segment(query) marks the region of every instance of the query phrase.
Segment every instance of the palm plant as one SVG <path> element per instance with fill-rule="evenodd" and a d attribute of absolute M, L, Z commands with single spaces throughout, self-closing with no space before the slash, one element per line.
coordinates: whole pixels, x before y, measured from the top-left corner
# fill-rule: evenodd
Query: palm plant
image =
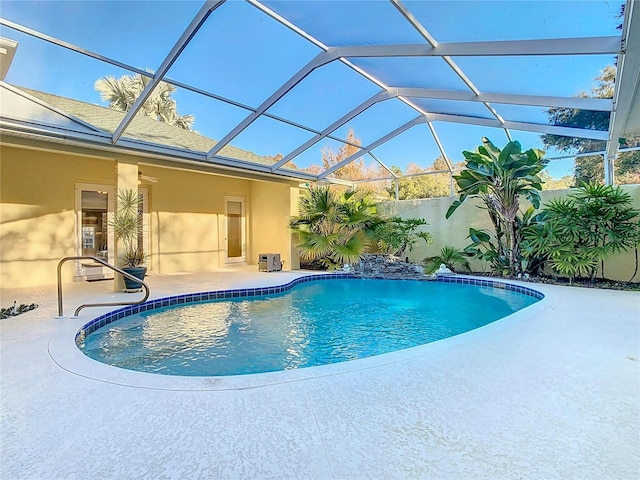
<path fill-rule="evenodd" d="M 472 270 L 468 259 L 468 255 L 456 248 L 449 246 L 444 246 L 441 250 L 439 255 L 425 258 L 423 262 L 426 274 L 432 274 L 443 264 L 452 271 L 455 272 L 463 270 L 468 272 Z"/>
<path fill-rule="evenodd" d="M 110 75 L 100 78 L 95 82 L 94 87 L 100 94 L 102 100 L 109 103 L 110 108 L 121 111 L 128 111 L 134 104 L 137 99 L 151 80 L 151 77 L 136 74 L 134 75 L 124 75 L 117 79 Z M 194 116 L 189 114 L 182 116 L 177 114 L 176 103 L 172 96 L 176 90 L 175 86 L 166 82 L 159 82 L 149 97 L 142 105 L 139 114 L 191 131 L 195 120 Z"/>
<path fill-rule="evenodd" d="M 524 231 L 525 239 L 532 249 L 546 256 L 549 264 L 556 274 L 567 276 L 570 280 L 578 276 L 590 277 L 594 281 L 599 266 L 604 278 L 604 260 L 607 256 L 638 247 L 640 243 L 640 223 L 637 218 L 640 212 L 632 208 L 630 196 L 619 187 L 585 183 L 566 199 L 554 199 L 545 206 L 536 225 Z"/>
<path fill-rule="evenodd" d="M 306 260 L 319 262 L 330 268 L 335 268 L 346 263 L 358 262 L 368 250 L 374 238 L 374 228 L 382 220 L 377 213 L 376 204 L 370 194 L 351 190 L 344 191 L 340 193 L 328 186 L 311 187 L 300 197 L 299 208 L 299 215 L 291 218 L 290 225 L 296 240 L 296 246 L 302 258 Z"/>
<path fill-rule="evenodd" d="M 520 142 L 514 141 L 510 142 L 501 150 L 494 146 L 490 140 L 483 136 L 481 146 L 474 152 L 463 151 L 466 161 L 465 169 L 453 177 L 459 188 L 460 198 L 452 203 L 446 214 L 446 218 L 450 217 L 467 198 L 479 197 L 483 202 L 495 230 L 496 252 L 506 266 L 506 274 L 514 276 L 522 271 L 519 247 L 520 237 L 518 230 L 519 198 L 524 195 L 537 209 L 540 203 L 539 193 L 542 181 L 538 175 L 548 164 L 542 159 L 544 152 L 533 148 L 522 153 Z"/>

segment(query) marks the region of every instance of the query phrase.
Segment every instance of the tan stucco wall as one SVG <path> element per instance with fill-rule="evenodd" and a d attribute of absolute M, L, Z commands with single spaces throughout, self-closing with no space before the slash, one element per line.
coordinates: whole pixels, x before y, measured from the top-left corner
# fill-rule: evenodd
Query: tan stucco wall
<path fill-rule="evenodd" d="M 151 269 L 161 273 L 169 273 L 208 270 L 220 267 L 225 263 L 224 237 L 225 215 L 225 195 L 244 197 L 249 204 L 251 181 L 149 166 L 144 166 L 144 174 L 158 178 L 158 182 L 150 186 L 149 211 L 150 209 Z"/>
<path fill-rule="evenodd" d="M 2 145 L 0 152 L 0 204 L 0 273 L 3 286 L 22 287 L 56 284 L 56 265 L 62 257 L 76 255 L 75 198 L 75 183 L 85 183 L 130 186 L 118 178 L 124 170 L 127 180 L 135 179 L 138 167 L 146 175 L 158 178 L 157 183 L 142 184 L 148 189 L 148 274 L 205 271 L 225 267 L 225 196 L 243 197 L 246 202 L 246 261 L 256 265 L 259 252 L 280 252 L 287 268 L 298 268 L 297 257 L 293 255 L 288 220 L 297 201 L 297 188 L 294 183 L 276 183 L 187 171 L 142 163 L 138 166 L 138 158 L 130 156 L 100 159 L 89 156 Z M 73 268 L 70 262 L 63 270 L 65 282 L 73 279 Z"/>
<path fill-rule="evenodd" d="M 100 180 L 104 183 L 113 182 L 115 162 L 111 161 L 44 151 L 0 146 L 0 274 L 3 287 L 16 287 L 55 284 L 57 264 L 62 257 L 75 255 L 75 221 L 74 216 L 75 194 L 75 182 L 96 183 Z M 69 264 L 63 268 L 64 279 L 68 280 L 73 277 L 73 266 Z"/>
<path fill-rule="evenodd" d="M 299 260 L 294 248 L 290 231 L 288 226 L 290 216 L 295 213 L 297 202 L 298 188 L 284 185 L 261 182 L 252 182 L 251 197 L 252 201 L 250 210 L 251 224 L 250 245 L 252 246 L 251 259 L 252 264 L 257 262 L 260 253 L 280 253 L 284 270 L 299 269 Z"/>
<path fill-rule="evenodd" d="M 449 246 L 460 248 L 467 246 L 470 242 L 467 238 L 469 227 L 493 231 L 491 223 L 485 210 L 478 208 L 482 203 L 476 199 L 467 200 L 449 219 L 445 219 L 445 215 L 454 198 L 436 198 L 432 199 L 396 201 L 386 202 L 380 205 L 380 211 L 387 215 L 395 215 L 405 218 L 424 218 L 429 224 L 422 229 L 432 234 L 434 242 L 428 247 L 421 240 L 413 251 L 407 255 L 413 262 L 421 262 L 425 257 L 438 255 L 442 247 Z M 624 281 L 628 281 L 633 274 L 635 266 L 634 251 L 609 257 L 605 260 L 605 273 L 607 278 Z M 628 185 L 621 188 L 632 196 L 634 208 L 640 210 L 640 185 Z M 571 190 L 541 191 L 542 205 L 554 198 L 567 196 Z M 472 263 L 473 269 L 481 269 L 480 263 Z M 634 281 L 639 281 L 640 274 L 636 274 Z"/>

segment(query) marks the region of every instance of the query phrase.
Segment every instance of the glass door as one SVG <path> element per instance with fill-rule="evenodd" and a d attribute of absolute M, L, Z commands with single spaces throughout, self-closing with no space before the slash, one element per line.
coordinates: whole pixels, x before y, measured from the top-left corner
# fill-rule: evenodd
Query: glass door
<path fill-rule="evenodd" d="M 113 187 L 102 185 L 78 184 L 76 188 L 76 220 L 77 227 L 76 256 L 93 256 L 112 264 L 114 260 L 113 247 L 114 243 L 113 234 L 108 225 L 109 216 L 113 211 L 115 199 Z M 113 271 L 96 262 L 89 260 L 84 260 L 76 263 L 76 279 L 95 280 L 113 278 Z"/>
<path fill-rule="evenodd" d="M 246 262 L 245 249 L 245 222 L 245 202 L 244 198 L 238 197 L 225 197 L 226 207 L 226 236 L 225 241 L 226 263 Z"/>

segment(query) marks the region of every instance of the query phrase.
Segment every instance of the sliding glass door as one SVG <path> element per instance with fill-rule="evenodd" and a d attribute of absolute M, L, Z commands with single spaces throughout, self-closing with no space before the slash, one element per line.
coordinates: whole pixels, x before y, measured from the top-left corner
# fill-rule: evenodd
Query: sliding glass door
<path fill-rule="evenodd" d="M 113 264 L 114 258 L 114 242 L 112 232 L 108 225 L 108 220 L 113 211 L 115 203 L 113 187 L 104 185 L 77 184 L 75 193 L 77 234 L 76 249 L 76 256 L 92 256 Z M 76 263 L 76 278 L 87 280 L 98 280 L 108 278 L 113 278 L 113 271 L 91 260 L 84 260 Z"/>

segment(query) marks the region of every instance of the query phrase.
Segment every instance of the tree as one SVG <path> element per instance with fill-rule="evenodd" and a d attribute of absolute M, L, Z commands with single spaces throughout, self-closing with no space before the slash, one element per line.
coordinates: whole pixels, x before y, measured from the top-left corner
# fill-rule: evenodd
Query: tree
<path fill-rule="evenodd" d="M 495 249 L 501 264 L 505 265 L 505 273 L 514 276 L 522 272 L 520 249 L 521 235 L 518 226 L 521 221 L 518 217 L 520 196 L 527 198 L 536 209 L 540 203 L 539 191 L 543 188 L 539 175 L 548 163 L 543 159 L 544 151 L 533 149 L 522 152 L 520 143 L 516 141 L 509 142 L 502 150 L 494 146 L 488 138 L 482 137 L 482 144 L 475 152 L 462 151 L 466 161 L 465 169 L 453 177 L 459 188 L 460 198 L 452 203 L 446 214 L 446 218 L 450 217 L 461 204 L 469 197 L 479 197 L 484 203 L 495 231 L 496 244 Z"/>
<path fill-rule="evenodd" d="M 355 137 L 354 129 L 349 129 L 347 137 L 347 143 L 340 147 L 336 153 L 330 147 L 326 146 L 322 149 L 322 163 L 325 170 L 337 164 L 361 150 L 356 145 L 361 145 L 361 141 Z M 358 180 L 365 179 L 364 170 L 364 159 L 361 157 L 343 166 L 334 172 L 335 177 L 351 180 Z"/>
<path fill-rule="evenodd" d="M 433 173 L 429 174 L 398 178 L 398 200 L 441 197 L 449 196 L 450 192 L 450 175 L 447 173 Z M 424 169 L 411 162 L 407 167 L 406 172 L 409 175 L 439 171 L 448 169 L 447 163 L 442 157 L 438 157 L 432 166 Z M 395 197 L 395 183 L 386 188 L 390 196 Z M 398 175 L 402 175 L 402 170 L 398 167 L 393 165 L 392 170 Z"/>
<path fill-rule="evenodd" d="M 543 182 L 542 186 L 544 190 L 558 190 L 567 189 L 571 187 L 573 183 L 573 176 L 564 176 L 558 179 L 554 178 L 546 171 L 542 171 L 539 175 Z"/>
<path fill-rule="evenodd" d="M 414 218 L 406 219 L 398 217 L 393 217 L 375 226 L 374 232 L 377 238 L 377 246 L 383 253 L 393 255 L 398 257 L 402 257 L 408 249 L 410 253 L 419 239 L 424 240 L 428 246 L 432 241 L 432 237 L 429 233 L 418 231 L 419 226 L 427 225 L 426 220 Z"/>
<path fill-rule="evenodd" d="M 374 234 L 375 226 L 383 220 L 377 213 L 376 203 L 368 193 L 351 190 L 339 191 L 325 185 L 317 187 L 312 186 L 301 195 L 299 203 L 299 215 L 291 218 L 290 225 L 296 239 L 296 247 L 304 260 L 319 262 L 330 268 L 338 267 L 345 263 L 353 263 L 359 261 L 375 239 Z"/>
<path fill-rule="evenodd" d="M 323 147 L 321 151 L 321 158 L 322 166 L 318 165 L 311 165 L 302 170 L 316 175 L 337 164 L 361 150 L 360 149 L 361 141 L 356 137 L 353 129 L 349 129 L 347 137 L 347 143 L 343 144 L 336 152 L 329 146 Z M 371 179 L 376 177 L 378 173 L 378 168 L 367 168 L 365 164 L 364 159 L 361 157 L 345 165 L 336 170 L 332 175 L 336 178 L 343 179 L 351 181 L 355 181 Z"/>
<path fill-rule="evenodd" d="M 132 75 L 124 75 L 117 79 L 110 74 L 95 81 L 94 87 L 100 94 L 102 100 L 108 102 L 110 108 L 121 111 L 129 111 L 152 78 L 138 74 Z M 166 82 L 159 82 L 149 97 L 143 104 L 137 114 L 151 117 L 159 121 L 191 131 L 195 120 L 194 115 L 178 115 L 176 108 L 176 103 L 172 96 L 176 91 L 176 87 Z"/>
<path fill-rule="evenodd" d="M 551 124 L 563 126 L 601 130 L 607 130 L 609 126 L 610 114 L 606 112 L 563 108 L 550 108 L 547 112 Z M 605 150 L 607 142 L 588 139 L 561 136 L 546 134 L 541 137 L 545 147 L 555 147 L 562 151 L 581 153 Z M 592 155 L 575 158 L 574 185 L 579 185 L 585 182 L 595 181 L 600 183 L 604 182 L 604 161 L 602 155 Z M 621 152 L 616 161 L 616 176 L 621 183 L 636 183 L 640 177 L 640 152 Z M 596 79 L 597 85 L 589 92 L 580 92 L 577 96 L 583 98 L 613 98 L 614 94 L 616 69 L 609 64 Z M 640 136 L 625 138 L 627 147 L 640 146 Z"/>

